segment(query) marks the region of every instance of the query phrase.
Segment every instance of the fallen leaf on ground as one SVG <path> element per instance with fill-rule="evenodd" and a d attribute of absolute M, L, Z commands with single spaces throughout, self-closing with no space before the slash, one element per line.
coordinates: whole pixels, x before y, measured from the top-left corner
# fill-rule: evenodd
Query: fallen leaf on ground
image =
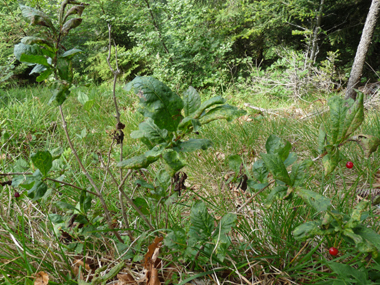
<path fill-rule="evenodd" d="M 35 274 L 36 278 L 34 282 L 34 285 L 44 285 L 48 284 L 49 280 L 49 278 L 48 274 L 42 271 L 39 272 Z"/>
<path fill-rule="evenodd" d="M 117 285 L 133 285 L 137 284 L 137 283 L 131 275 L 132 274 L 127 273 L 125 274 L 119 274 L 117 275 L 118 281 Z"/>

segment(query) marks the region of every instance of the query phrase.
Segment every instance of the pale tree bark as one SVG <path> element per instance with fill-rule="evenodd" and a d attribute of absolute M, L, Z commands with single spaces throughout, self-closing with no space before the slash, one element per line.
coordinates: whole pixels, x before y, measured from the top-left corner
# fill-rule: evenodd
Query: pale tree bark
<path fill-rule="evenodd" d="M 348 83 L 346 92 L 345 99 L 351 98 L 355 100 L 357 95 L 355 89 L 359 83 L 361 78 L 367 52 L 369 47 L 371 43 L 372 36 L 375 28 L 380 9 L 380 0 L 372 0 L 372 1 L 363 30 L 359 45 L 358 46 L 356 54 Z"/>
<path fill-rule="evenodd" d="M 323 12 L 324 0 L 321 0 L 318 14 L 316 18 L 316 25 L 314 29 L 312 43 L 312 48 L 310 56 L 310 59 L 314 62 L 315 62 L 317 53 L 318 41 L 319 34 L 321 27 Z"/>

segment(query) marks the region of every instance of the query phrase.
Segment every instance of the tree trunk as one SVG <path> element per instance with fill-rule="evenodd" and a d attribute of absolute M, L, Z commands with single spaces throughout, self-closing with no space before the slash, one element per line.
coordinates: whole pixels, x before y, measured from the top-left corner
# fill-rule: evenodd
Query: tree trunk
<path fill-rule="evenodd" d="M 310 58 L 313 62 L 315 62 L 317 53 L 318 42 L 318 38 L 322 21 L 323 11 L 324 0 L 321 0 L 320 3 L 319 11 L 316 20 L 316 26 L 315 26 L 313 34 L 312 47 Z"/>
<path fill-rule="evenodd" d="M 357 95 L 355 89 L 359 83 L 361 78 L 367 52 L 370 44 L 380 9 L 380 0 L 372 0 L 372 1 L 363 30 L 359 45 L 358 46 L 356 54 L 348 83 L 346 92 L 345 99 L 351 98 L 355 100 Z"/>

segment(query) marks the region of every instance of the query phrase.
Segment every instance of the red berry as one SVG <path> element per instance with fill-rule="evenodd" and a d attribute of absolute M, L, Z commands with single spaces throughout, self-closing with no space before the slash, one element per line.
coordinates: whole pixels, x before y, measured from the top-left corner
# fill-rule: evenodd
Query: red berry
<path fill-rule="evenodd" d="M 353 162 L 349 161 L 346 163 L 346 167 L 350 169 L 353 168 L 354 165 Z"/>
<path fill-rule="evenodd" d="M 20 197 L 20 193 L 19 192 L 15 192 L 14 195 L 15 198 L 19 198 Z"/>
<path fill-rule="evenodd" d="M 339 252 L 337 248 L 333 247 L 332 246 L 329 250 L 329 252 L 332 256 L 336 256 L 338 253 Z"/>

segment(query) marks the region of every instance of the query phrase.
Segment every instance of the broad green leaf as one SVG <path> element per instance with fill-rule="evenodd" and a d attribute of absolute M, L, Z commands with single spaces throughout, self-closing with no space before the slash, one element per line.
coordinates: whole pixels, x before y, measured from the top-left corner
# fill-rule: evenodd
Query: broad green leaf
<path fill-rule="evenodd" d="M 67 35 L 71 29 L 73 29 L 77 27 L 81 24 L 82 20 L 82 18 L 73 18 L 69 20 L 63 25 L 61 31 L 63 35 Z"/>
<path fill-rule="evenodd" d="M 232 156 L 228 156 L 227 159 L 229 168 L 235 172 L 237 174 L 241 173 L 240 172 L 240 167 L 242 163 L 242 160 L 240 156 L 238 155 L 230 155 Z"/>
<path fill-rule="evenodd" d="M 284 163 L 285 167 L 287 167 L 291 165 L 296 161 L 297 161 L 297 154 L 293 152 L 291 152 L 285 160 Z"/>
<path fill-rule="evenodd" d="M 30 24 L 33 25 L 37 25 L 49 27 L 55 34 L 56 31 L 49 16 L 39 10 L 23 5 L 19 4 L 20 8 L 22 12 L 23 17 L 27 18 L 30 20 Z"/>
<path fill-rule="evenodd" d="M 257 180 L 263 183 L 266 180 L 269 173 L 267 168 L 265 165 L 264 161 L 261 159 L 255 162 L 252 167 L 252 171 L 255 178 Z"/>
<path fill-rule="evenodd" d="M 50 69 L 47 69 L 39 75 L 36 79 L 37 82 L 41 82 L 48 78 L 53 72 L 53 70 L 49 68 Z"/>
<path fill-rule="evenodd" d="M 161 129 L 167 129 L 169 132 L 176 131 L 178 126 L 182 119 L 181 111 L 183 107 L 183 101 L 177 94 L 172 91 L 163 83 L 152 77 L 139 77 L 139 76 L 125 86 L 126 91 L 132 90 L 140 97 L 140 106 L 139 110 L 145 117 L 149 117 L 153 119 L 155 124 Z"/>
<path fill-rule="evenodd" d="M 305 160 L 299 163 L 294 164 L 292 167 L 292 171 L 290 175 L 291 181 L 291 185 L 294 187 L 300 186 L 304 183 L 304 179 L 306 175 L 306 170 L 312 163 L 312 161 L 308 159 L 309 160 Z"/>
<path fill-rule="evenodd" d="M 60 85 L 57 89 L 53 90 L 53 96 L 50 98 L 49 103 L 50 104 L 55 101 L 56 101 L 57 105 L 62 105 L 63 103 L 66 99 L 69 94 L 70 94 L 69 87 L 65 85 Z"/>
<path fill-rule="evenodd" d="M 48 151 L 38 151 L 38 152 L 31 155 L 31 159 L 36 168 L 38 168 L 45 177 L 51 168 L 53 159 L 51 153 Z"/>
<path fill-rule="evenodd" d="M 65 59 L 58 59 L 57 67 L 60 78 L 69 82 L 71 82 L 73 77 L 72 62 Z"/>
<path fill-rule="evenodd" d="M 136 169 L 145 168 L 149 166 L 151 164 L 158 160 L 159 157 L 148 157 L 144 154 L 142 155 L 133 157 L 129 159 L 125 160 L 122 161 L 117 164 L 118 167 L 123 167 L 129 169 Z"/>
<path fill-rule="evenodd" d="M 272 173 L 273 177 L 287 184 L 287 185 L 291 185 L 291 182 L 290 177 L 282 160 L 278 154 L 266 154 L 262 153 L 261 156 L 266 166 L 270 173 Z"/>
<path fill-rule="evenodd" d="M 38 170 L 34 172 L 33 175 L 23 176 L 15 176 L 12 180 L 12 186 L 15 187 L 21 187 L 27 190 L 30 190 L 34 185 L 36 181 L 41 181 L 42 177 L 42 175 L 40 171 Z"/>
<path fill-rule="evenodd" d="M 339 97 L 335 96 L 329 99 L 328 104 L 330 108 L 330 117 L 331 129 L 330 127 L 331 132 L 332 144 L 336 144 L 342 142 L 342 135 L 344 132 L 345 126 L 345 122 L 348 109 L 354 104 L 354 100 L 352 99 L 345 100 Z"/>
<path fill-rule="evenodd" d="M 319 131 L 318 142 L 318 153 L 321 154 L 323 153 L 325 149 L 325 145 L 328 144 L 327 139 L 327 135 L 325 131 L 324 126 L 321 124 Z"/>
<path fill-rule="evenodd" d="M 216 96 L 203 102 L 199 108 L 191 115 L 194 119 L 199 119 L 199 117 L 203 114 L 206 109 L 211 107 L 211 106 L 220 104 L 224 104 L 226 100 L 224 99 L 220 96 Z"/>
<path fill-rule="evenodd" d="M 62 201 L 58 201 L 57 203 L 56 201 L 56 205 L 63 210 L 73 210 L 77 211 L 76 207 L 72 205 Z"/>
<path fill-rule="evenodd" d="M 144 215 L 148 215 L 150 214 L 149 207 L 149 206 L 146 200 L 140 197 L 139 197 L 135 199 L 134 198 L 133 202 L 141 211 Z"/>
<path fill-rule="evenodd" d="M 168 131 L 165 129 L 161 129 L 154 123 L 153 119 L 149 118 L 148 117 L 145 121 L 139 124 L 139 130 L 133 131 L 130 135 L 132 138 L 139 139 L 143 137 L 147 138 L 149 140 L 153 143 L 161 143 L 166 141 L 168 135 Z"/>
<path fill-rule="evenodd" d="M 264 203 L 264 204 L 267 209 L 270 208 L 275 201 L 278 200 L 284 199 L 287 195 L 288 187 L 286 186 L 277 186 L 273 188 L 267 197 Z"/>
<path fill-rule="evenodd" d="M 233 120 L 246 114 L 246 111 L 230 105 L 226 104 L 226 105 L 219 106 L 214 108 L 210 110 L 205 114 L 201 116 L 200 121 L 201 124 L 203 125 L 215 120 L 226 120 L 229 122 Z"/>
<path fill-rule="evenodd" d="M 359 226 L 353 229 L 354 233 L 360 236 L 371 243 L 372 244 L 376 247 L 379 252 L 380 250 L 380 235 L 370 228 L 366 227 L 362 225 L 359 225 Z"/>
<path fill-rule="evenodd" d="M 184 106 L 184 110 L 185 116 L 188 116 L 197 110 L 201 105 L 201 99 L 197 91 L 191 86 L 184 92 L 183 98 Z"/>
<path fill-rule="evenodd" d="M 370 202 L 363 199 L 363 200 L 358 203 L 353 210 L 351 214 L 350 220 L 345 224 L 345 228 L 350 228 L 352 229 L 360 225 L 361 221 L 361 217 L 363 213 L 363 212 L 368 206 Z"/>
<path fill-rule="evenodd" d="M 148 183 L 144 180 L 139 179 L 135 181 L 134 184 L 136 185 L 140 185 L 142 187 L 147 188 L 152 190 L 156 189 L 155 188 L 152 184 Z"/>
<path fill-rule="evenodd" d="M 184 229 L 180 227 L 174 227 L 170 233 L 166 235 L 165 239 L 164 240 L 164 245 L 168 247 L 171 250 L 175 250 L 173 249 L 180 250 L 185 249 L 187 245 L 186 238 L 186 233 Z"/>
<path fill-rule="evenodd" d="M 362 134 L 359 135 L 355 136 L 353 136 L 350 140 L 356 141 L 362 148 L 364 152 L 366 157 L 369 158 L 371 154 L 377 150 L 379 145 L 380 145 L 380 139 L 374 136 Z"/>
<path fill-rule="evenodd" d="M 334 149 L 325 155 L 322 160 L 322 163 L 324 167 L 325 174 L 326 176 L 332 173 L 335 169 L 339 162 L 340 158 L 340 153 L 338 148 L 334 148 Z"/>
<path fill-rule="evenodd" d="M 21 61 L 21 57 L 23 54 L 30 55 L 42 55 L 42 53 L 41 48 L 37 45 L 29 45 L 21 43 L 20 43 L 14 46 L 14 54 L 16 58 L 20 61 Z"/>
<path fill-rule="evenodd" d="M 89 98 L 87 94 L 83 92 L 79 91 L 78 93 L 78 97 L 77 98 L 79 102 L 83 105 L 89 100 Z"/>
<path fill-rule="evenodd" d="M 64 58 L 69 59 L 73 58 L 76 54 L 81 53 L 82 53 L 82 50 L 74 48 L 72 49 L 71 49 L 63 53 L 60 57 Z"/>
<path fill-rule="evenodd" d="M 57 223 L 61 223 L 65 221 L 64 220 L 62 216 L 57 214 L 51 214 L 47 215 L 49 216 L 51 222 L 57 224 Z"/>
<path fill-rule="evenodd" d="M 212 142 L 210 140 L 206 139 L 190 139 L 187 141 L 183 142 L 179 142 L 177 146 L 173 148 L 175 150 L 181 152 L 191 152 L 202 149 L 203 150 L 205 150 L 212 146 Z"/>
<path fill-rule="evenodd" d="M 258 191 L 263 189 L 264 188 L 268 186 L 268 183 L 257 183 L 254 181 L 250 179 L 248 179 L 247 182 L 247 184 L 250 189 Z"/>
<path fill-rule="evenodd" d="M 50 42 L 42 38 L 33 36 L 27 36 L 21 39 L 21 43 L 28 45 L 39 44 L 43 44 L 45 46 L 51 46 L 49 47 L 53 48 L 53 43 Z"/>
<path fill-rule="evenodd" d="M 227 235 L 236 224 L 237 219 L 237 215 L 236 214 L 228 213 L 223 216 L 218 225 L 218 230 L 214 233 L 214 237 L 218 236 L 219 234 L 222 235 Z"/>
<path fill-rule="evenodd" d="M 48 69 L 44 66 L 39 64 L 35 65 L 34 67 L 29 74 L 30 75 L 36 73 L 40 74 Z"/>
<path fill-rule="evenodd" d="M 346 114 L 346 115 L 342 132 L 339 137 L 337 141 L 343 141 L 349 137 L 362 123 L 364 120 L 364 109 L 363 102 L 364 94 L 361 92 L 359 92 L 354 104 L 350 107 Z"/>
<path fill-rule="evenodd" d="M 288 158 L 291 148 L 291 146 L 290 142 L 284 140 L 272 134 L 273 135 L 270 135 L 266 142 L 265 146 L 268 154 L 278 154 L 282 160 L 283 161 L 284 161 Z"/>
<path fill-rule="evenodd" d="M 163 154 L 166 149 L 166 147 L 169 145 L 166 143 L 162 143 L 160 144 L 155 146 L 151 149 L 144 153 L 146 154 L 143 154 L 147 157 L 152 158 L 158 158 Z"/>
<path fill-rule="evenodd" d="M 163 157 L 166 163 L 172 168 L 174 172 L 176 172 L 185 166 L 187 164 L 180 158 L 179 153 L 173 150 L 169 150 L 165 153 L 164 153 Z"/>
<path fill-rule="evenodd" d="M 362 236 L 357 234 L 350 228 L 345 228 L 342 233 L 346 236 L 353 240 L 357 248 L 360 252 L 365 253 L 376 252 L 377 250 L 375 246 L 367 240 L 362 237 Z"/>
<path fill-rule="evenodd" d="M 45 56 L 41 55 L 38 55 L 28 54 L 25 53 L 21 55 L 20 60 L 22 62 L 24 62 L 36 64 L 40 64 L 44 66 L 49 67 L 50 66 Z"/>
<path fill-rule="evenodd" d="M 74 14 L 78 14 L 80 18 L 82 14 L 85 7 L 84 5 L 77 5 L 72 7 L 67 11 L 67 12 L 64 18 L 66 19 L 69 16 Z"/>
<path fill-rule="evenodd" d="M 36 181 L 32 188 L 27 192 L 28 197 L 33 199 L 35 201 L 43 197 L 45 194 L 47 190 L 47 185 L 43 182 L 40 180 L 38 181 Z"/>
<path fill-rule="evenodd" d="M 84 110 L 89 111 L 93 106 L 95 102 L 95 100 L 88 100 L 83 106 Z"/>
<path fill-rule="evenodd" d="M 346 264 L 338 263 L 330 261 L 328 264 L 333 271 L 338 275 L 338 277 L 344 280 L 341 284 L 352 284 L 351 280 L 353 279 L 355 280 L 355 284 L 366 285 L 373 284 L 372 282 L 367 279 L 365 272 L 359 270 Z"/>
<path fill-rule="evenodd" d="M 190 239 L 189 240 L 189 245 L 192 246 L 199 241 L 203 242 L 208 240 L 211 236 L 214 229 L 214 219 L 208 212 L 204 202 L 202 201 L 198 201 L 191 207 L 190 219 L 190 223 L 191 223 L 188 235 Z"/>
<path fill-rule="evenodd" d="M 302 198 L 305 202 L 311 206 L 319 212 L 326 211 L 331 205 L 331 201 L 327 197 L 323 196 L 316 192 L 300 188 L 296 188 L 296 192 L 298 196 Z"/>
<path fill-rule="evenodd" d="M 293 235 L 296 240 L 300 240 L 302 241 L 313 237 L 317 235 L 323 235 L 323 231 L 320 228 L 320 222 L 318 221 L 309 221 L 295 228 L 294 232 L 293 230 Z"/>
<path fill-rule="evenodd" d="M 201 125 L 198 119 L 194 119 L 190 117 L 185 117 L 180 123 L 178 126 L 178 129 L 183 131 L 184 132 L 185 132 L 192 127 L 192 130 L 195 132 L 199 130 Z"/>

